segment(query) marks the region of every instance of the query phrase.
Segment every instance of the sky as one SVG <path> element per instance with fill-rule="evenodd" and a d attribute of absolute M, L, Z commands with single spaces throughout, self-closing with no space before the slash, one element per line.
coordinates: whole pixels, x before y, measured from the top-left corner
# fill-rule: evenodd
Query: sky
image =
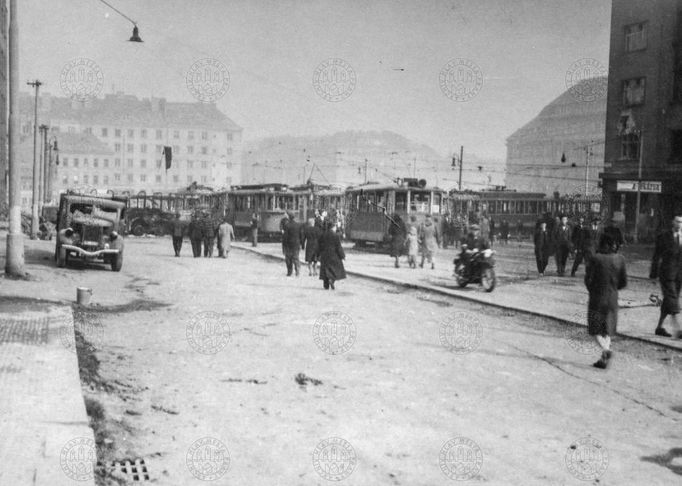
<path fill-rule="evenodd" d="M 577 59 L 591 58 L 608 67 L 611 0 L 296 0 L 106 0 L 137 23 L 144 43 L 126 42 L 132 32 L 132 24 L 98 0 L 20 0 L 19 5 L 20 79 L 24 90 L 30 89 L 23 82 L 38 79 L 45 83 L 41 90 L 63 96 L 58 78 L 65 65 L 75 58 L 89 58 L 100 66 L 104 78 L 102 94 L 121 91 L 141 97 L 162 96 L 171 101 L 196 101 L 186 86 L 185 76 L 193 63 L 202 58 L 218 58 L 229 71 L 229 87 L 216 106 L 243 128 L 244 140 L 283 135 L 322 135 L 344 130 L 389 130 L 430 146 L 445 156 L 464 146 L 467 153 L 502 159 L 506 156 L 505 139 L 540 112 L 542 108 L 566 90 L 566 72 Z M 330 58 L 343 59 L 356 74 L 356 85 L 348 97 L 335 103 L 318 96 L 313 85 L 313 73 L 319 64 Z M 478 92 L 468 101 L 455 101 L 445 96 L 439 85 L 439 73 L 451 59 L 467 59 L 479 67 L 483 79 Z"/>

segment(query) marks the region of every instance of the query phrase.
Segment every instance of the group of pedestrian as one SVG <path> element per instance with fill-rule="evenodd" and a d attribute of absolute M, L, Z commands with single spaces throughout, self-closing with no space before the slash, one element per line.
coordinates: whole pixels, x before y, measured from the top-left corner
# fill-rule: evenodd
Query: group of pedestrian
<path fill-rule="evenodd" d="M 280 230 L 282 234 L 282 250 L 285 257 L 287 276 L 300 275 L 300 250 L 305 249 L 305 261 L 308 267 L 309 276 L 318 275 L 317 265 L 319 261 L 319 279 L 323 281 L 323 288 L 329 290 L 335 290 L 335 282 L 347 278 L 343 262 L 345 255 L 338 232 L 339 222 L 328 219 L 326 212 L 316 212 L 315 217 L 309 219 L 305 226 L 297 221 L 293 212 L 287 212 L 280 222 Z"/>
<path fill-rule="evenodd" d="M 184 237 L 188 235 L 192 248 L 192 253 L 195 258 L 201 257 L 203 247 L 203 256 L 208 258 L 212 257 L 217 240 L 218 257 L 227 258 L 231 249 L 231 245 L 235 238 L 233 227 L 228 221 L 226 217 L 219 220 L 206 211 L 197 210 L 193 214 L 188 224 L 181 220 L 179 211 L 177 212 L 171 226 L 171 233 L 175 257 L 180 257 Z"/>
<path fill-rule="evenodd" d="M 394 260 L 395 268 L 400 268 L 400 257 L 406 254 L 409 267 L 414 269 L 417 265 L 417 256 L 421 253 L 420 269 L 424 267 L 425 262 L 435 269 L 434 259 L 442 240 L 441 230 L 430 214 L 426 215 L 423 221 L 418 225 L 416 215 L 410 215 L 410 221 L 407 225 L 398 214 L 393 214 L 389 219 L 390 255 Z"/>

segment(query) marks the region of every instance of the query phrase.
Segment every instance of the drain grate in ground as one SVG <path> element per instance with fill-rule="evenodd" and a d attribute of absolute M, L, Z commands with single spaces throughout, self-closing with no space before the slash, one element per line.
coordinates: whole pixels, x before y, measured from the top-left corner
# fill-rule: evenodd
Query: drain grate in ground
<path fill-rule="evenodd" d="M 12 319 L 3 317 L 0 317 L 0 343 L 18 343 L 30 345 L 45 345 L 48 341 L 48 318 L 22 319 Z"/>
<path fill-rule="evenodd" d="M 127 476 L 130 480 L 139 482 L 144 481 L 149 481 L 150 477 L 144 459 L 136 459 L 132 460 L 124 459 L 126 460 L 114 461 L 106 465 L 98 461 L 97 464 L 97 469 L 111 473 L 115 472 Z"/>

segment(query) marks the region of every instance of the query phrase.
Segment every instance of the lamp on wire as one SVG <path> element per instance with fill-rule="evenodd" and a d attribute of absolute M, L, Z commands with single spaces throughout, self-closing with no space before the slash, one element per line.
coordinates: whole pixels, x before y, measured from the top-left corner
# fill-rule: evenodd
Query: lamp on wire
<path fill-rule="evenodd" d="M 136 21 L 127 16 L 119 10 L 112 6 L 111 4 L 104 0 L 98 0 L 102 3 L 106 5 L 120 15 L 129 21 L 133 24 L 133 30 L 132 35 L 129 39 L 130 42 L 134 42 L 141 43 L 143 42 L 139 34 L 139 29 Z"/>

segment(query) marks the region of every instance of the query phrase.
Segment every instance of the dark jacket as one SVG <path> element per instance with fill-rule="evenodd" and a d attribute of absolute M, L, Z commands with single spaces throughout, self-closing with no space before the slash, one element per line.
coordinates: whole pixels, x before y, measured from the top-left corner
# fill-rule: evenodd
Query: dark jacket
<path fill-rule="evenodd" d="M 660 233 L 656 239 L 655 248 L 651 263 L 650 278 L 660 278 L 660 280 L 675 280 L 679 277 L 682 277 L 682 248 L 676 243 L 674 233 L 671 229 Z"/>
<path fill-rule="evenodd" d="M 534 234 L 534 246 L 536 254 L 547 254 L 551 253 L 553 247 L 551 235 L 549 231 L 545 229 L 544 236 L 542 231 L 539 227 Z"/>
<path fill-rule="evenodd" d="M 612 224 L 603 229 L 603 233 L 610 236 L 613 242 L 613 251 L 617 252 L 624 243 L 624 239 L 621 229 Z"/>
<path fill-rule="evenodd" d="M 176 219 L 172 221 L 171 226 L 171 233 L 173 237 L 180 237 L 184 236 L 185 232 L 185 226 L 184 222 L 178 219 Z"/>
<path fill-rule="evenodd" d="M 586 272 L 584 281 L 589 293 L 588 308 L 588 330 L 590 335 L 612 335 L 616 332 L 618 305 L 618 290 L 624 288 L 627 284 L 625 261 L 623 255 L 612 253 L 607 254 L 598 253 L 589 257 L 586 263 Z"/>
<path fill-rule="evenodd" d="M 199 240 L 203 239 L 203 235 L 201 225 L 199 220 L 193 219 L 189 225 L 189 235 L 190 239 L 195 240 Z"/>
<path fill-rule="evenodd" d="M 254 218 L 252 215 L 250 222 L 250 229 L 258 229 L 259 227 L 259 218 L 257 214 Z"/>
<path fill-rule="evenodd" d="M 339 236 L 332 230 L 326 230 L 319 239 L 320 265 L 320 269 L 319 278 L 323 280 L 327 279 L 338 280 L 346 278 L 345 269 L 342 260 L 346 258 L 341 244 Z"/>
<path fill-rule="evenodd" d="M 573 229 L 571 241 L 577 251 L 586 252 L 591 250 L 594 243 L 592 240 L 592 234 L 590 229 L 584 225 L 580 226 L 576 225 Z"/>
<path fill-rule="evenodd" d="M 210 216 L 208 216 L 201 219 L 200 224 L 202 233 L 204 238 L 215 238 L 215 224 L 213 220 Z"/>
<path fill-rule="evenodd" d="M 564 227 L 560 224 L 554 228 L 552 236 L 553 246 L 557 249 L 561 248 L 564 249 L 571 249 L 572 246 L 571 237 L 572 232 L 569 224 Z"/>
<path fill-rule="evenodd" d="M 283 236 L 282 245 L 285 255 L 297 256 L 301 248 L 303 237 L 303 229 L 300 223 L 290 220 L 288 224 L 285 225 Z"/>
<path fill-rule="evenodd" d="M 303 230 L 303 237 L 302 244 L 305 249 L 305 261 L 310 262 L 317 261 L 319 254 L 319 240 L 322 234 L 322 230 L 316 226 L 311 226 L 307 225 Z"/>
<path fill-rule="evenodd" d="M 472 250 L 477 249 L 480 251 L 491 248 L 488 240 L 481 236 L 475 237 L 473 233 L 469 233 L 466 237 L 461 240 L 462 247 L 462 251 L 464 251 L 463 245 L 467 245 L 466 249 L 471 251 Z"/>
<path fill-rule="evenodd" d="M 402 219 L 398 216 L 393 216 L 393 221 L 389 221 L 389 229 L 388 231 L 391 238 L 390 253 L 390 257 L 398 257 L 405 253 L 405 243 L 407 232 L 406 227 Z"/>

